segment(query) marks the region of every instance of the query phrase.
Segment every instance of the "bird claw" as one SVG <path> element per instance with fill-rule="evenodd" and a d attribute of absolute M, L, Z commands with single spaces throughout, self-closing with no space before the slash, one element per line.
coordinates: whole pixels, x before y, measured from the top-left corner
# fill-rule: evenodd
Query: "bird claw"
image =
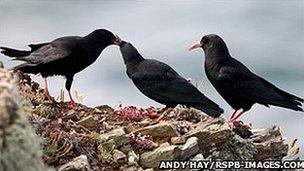
<path fill-rule="evenodd" d="M 229 119 L 228 122 L 228 124 L 232 130 L 233 129 L 238 128 L 243 126 L 244 128 L 244 126 L 248 128 L 248 129 L 252 129 L 252 123 L 246 124 L 243 123 L 245 122 L 235 119 Z"/>
<path fill-rule="evenodd" d="M 164 117 L 164 114 L 161 114 L 155 121 L 158 123 L 162 122 Z"/>
<path fill-rule="evenodd" d="M 229 120 L 228 122 L 229 126 L 235 133 L 243 138 L 248 138 L 253 134 L 251 130 L 252 130 L 252 123 L 246 124 L 243 123 L 243 121 L 237 120 Z"/>
<path fill-rule="evenodd" d="M 45 91 L 44 93 L 44 97 L 45 99 L 50 101 L 54 101 L 54 98 L 48 93 L 50 92 Z"/>
<path fill-rule="evenodd" d="M 170 107 L 166 107 L 160 111 L 159 112 L 160 115 L 156 120 L 157 123 L 163 122 L 164 120 L 165 115 L 169 114 L 174 108 Z"/>
<path fill-rule="evenodd" d="M 229 117 L 228 121 L 228 125 L 232 128 L 233 128 L 235 122 L 237 122 L 235 119 L 234 121 L 232 117 Z"/>
<path fill-rule="evenodd" d="M 77 106 L 77 105 L 74 101 L 70 101 L 68 104 L 68 107 L 71 108 L 76 108 Z"/>
<path fill-rule="evenodd" d="M 244 125 L 243 121 L 232 121 L 234 122 L 230 122 L 229 124 L 232 128 L 236 128 L 240 127 Z"/>

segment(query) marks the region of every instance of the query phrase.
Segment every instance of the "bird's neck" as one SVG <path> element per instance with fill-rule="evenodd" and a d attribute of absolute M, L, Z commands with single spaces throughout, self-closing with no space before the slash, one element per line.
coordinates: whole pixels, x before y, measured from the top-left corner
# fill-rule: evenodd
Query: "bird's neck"
<path fill-rule="evenodd" d="M 226 46 L 222 48 L 217 48 L 209 49 L 205 50 L 205 63 L 208 65 L 215 65 L 219 64 L 223 62 L 231 57 L 229 52 Z"/>
<path fill-rule="evenodd" d="M 230 55 L 229 50 L 225 47 L 221 48 L 209 49 L 205 50 L 205 55 L 213 58 L 219 58 L 230 57 Z"/>
<path fill-rule="evenodd" d="M 95 37 L 90 34 L 84 37 L 83 38 L 83 42 L 87 45 L 88 45 L 87 47 L 91 52 L 100 53 L 108 46 L 112 44 L 111 43 L 102 39 Z"/>
<path fill-rule="evenodd" d="M 123 54 L 123 58 L 125 65 L 128 67 L 126 68 L 134 66 L 138 64 L 144 60 L 144 59 L 139 53 L 137 54 L 130 55 L 126 55 L 124 56 Z"/>
<path fill-rule="evenodd" d="M 224 65 L 225 65 L 226 62 L 225 62 L 228 58 L 229 60 L 230 54 L 228 57 L 227 54 L 218 53 L 214 53 L 210 54 L 211 53 L 205 53 L 205 60 L 204 64 L 205 70 L 208 70 L 214 72 L 220 71 L 218 70 Z"/>

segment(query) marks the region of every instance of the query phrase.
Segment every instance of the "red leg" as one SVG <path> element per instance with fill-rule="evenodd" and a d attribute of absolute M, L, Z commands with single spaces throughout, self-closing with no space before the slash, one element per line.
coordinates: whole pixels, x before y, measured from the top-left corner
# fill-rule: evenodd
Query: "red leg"
<path fill-rule="evenodd" d="M 237 113 L 238 110 L 235 110 L 232 115 L 231 114 L 228 120 L 229 121 L 230 121 L 234 118 L 236 113 Z"/>
<path fill-rule="evenodd" d="M 238 120 L 245 112 L 243 109 L 238 115 L 231 119 L 232 122 L 234 122 Z"/>
<path fill-rule="evenodd" d="M 53 99 L 50 95 L 49 90 L 48 92 L 48 87 L 47 78 L 46 77 L 42 78 L 44 79 L 45 85 L 44 94 L 45 98 L 49 100 L 53 100 Z"/>
<path fill-rule="evenodd" d="M 76 105 L 75 101 L 74 101 L 70 91 L 68 91 L 69 97 L 70 97 L 70 101 L 69 106 L 73 108 L 74 107 L 76 107 Z"/>
<path fill-rule="evenodd" d="M 235 111 L 231 117 L 230 116 L 228 122 L 229 126 L 233 129 L 241 129 L 245 126 L 247 128 L 245 129 L 250 129 L 252 128 L 252 124 L 250 123 L 246 125 L 242 124 L 244 123 L 238 119 L 247 111 L 244 111 L 243 108 L 241 112 L 239 112 L 235 117 L 236 112 Z"/>

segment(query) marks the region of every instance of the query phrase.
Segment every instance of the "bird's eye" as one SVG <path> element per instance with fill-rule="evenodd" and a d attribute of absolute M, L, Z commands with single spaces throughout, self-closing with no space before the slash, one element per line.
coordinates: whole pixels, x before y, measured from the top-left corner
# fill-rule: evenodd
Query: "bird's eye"
<path fill-rule="evenodd" d="M 203 39 L 203 43 L 207 43 L 208 42 L 208 38 L 206 37 L 204 38 Z"/>

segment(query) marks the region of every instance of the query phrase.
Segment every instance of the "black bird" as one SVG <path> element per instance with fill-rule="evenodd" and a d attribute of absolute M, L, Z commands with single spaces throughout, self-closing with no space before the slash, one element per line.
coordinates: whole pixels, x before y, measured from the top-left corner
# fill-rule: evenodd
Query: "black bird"
<path fill-rule="evenodd" d="M 130 42 L 121 41 L 120 45 L 120 49 L 124 62 L 126 66 L 126 72 L 129 78 L 132 80 L 135 85 L 143 94 L 159 103 L 166 105 L 165 112 L 175 107 L 179 104 L 185 105 L 189 107 L 194 107 L 213 117 L 219 117 L 223 113 L 223 109 L 222 109 L 215 103 L 202 94 L 199 90 L 185 79 L 179 75 L 176 71 L 166 64 L 156 60 L 150 59 L 145 59 L 136 49 Z"/>
<path fill-rule="evenodd" d="M 258 103 L 267 106 L 272 105 L 286 108 L 298 111 L 304 111 L 301 107 L 304 100 L 301 98 L 286 92 L 278 88 L 269 82 L 251 72 L 247 67 L 237 60 L 232 57 L 231 56 L 227 47 L 222 38 L 217 35 L 211 34 L 202 37 L 200 42 L 190 46 L 189 51 L 198 48 L 203 48 L 205 55 L 205 71 L 209 80 L 219 93 L 235 111 L 229 119 L 229 123 L 234 123 L 243 113 L 249 110 L 256 103 Z M 235 116 L 238 110 L 243 109 L 237 116 Z"/>
<path fill-rule="evenodd" d="M 45 89 L 44 93 L 47 99 L 52 99 L 48 91 L 47 81 L 47 77 L 55 75 L 62 75 L 66 77 L 66 81 L 65 86 L 69 93 L 70 100 L 73 107 L 75 104 L 70 92 L 71 87 L 74 75 L 87 67 L 93 63 L 98 57 L 103 50 L 108 46 L 117 43 L 116 38 L 113 33 L 107 30 L 103 29 L 99 29 L 94 31 L 88 35 L 83 37 L 77 36 L 72 36 L 62 37 L 54 40 L 50 42 L 38 44 L 30 44 L 29 46 L 32 50 L 26 51 L 13 49 L 5 47 L 0 47 L 2 49 L 1 53 L 10 57 L 12 57 L 16 60 L 24 61 L 26 62 L 11 69 L 15 70 L 19 70 L 25 73 L 41 74 L 45 81 Z"/>

